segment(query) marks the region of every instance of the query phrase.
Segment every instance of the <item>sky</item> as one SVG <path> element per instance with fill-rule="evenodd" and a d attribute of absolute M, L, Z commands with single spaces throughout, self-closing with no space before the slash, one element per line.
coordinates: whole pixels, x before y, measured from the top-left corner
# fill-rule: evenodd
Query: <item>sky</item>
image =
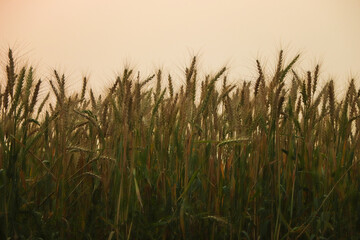
<path fill-rule="evenodd" d="M 302 71 L 313 69 L 317 62 L 321 64 L 321 77 L 326 80 L 334 78 L 339 89 L 344 87 L 351 77 L 355 77 L 358 84 L 360 76 L 360 0 L 188 0 L 30 0 L 0 0 L 0 51 L 1 67 L 5 68 L 6 54 L 9 47 L 13 48 L 18 60 L 35 66 L 38 77 L 49 79 L 53 68 L 66 74 L 73 87 L 81 85 L 81 76 L 89 76 L 92 87 L 100 89 L 109 85 L 117 74 L 127 65 L 141 71 L 143 78 L 160 68 L 165 72 L 172 72 L 181 85 L 182 71 L 190 63 L 192 55 L 197 55 L 203 73 L 214 73 L 226 64 L 230 68 L 229 72 L 233 81 L 254 80 L 256 76 L 255 60 L 259 58 L 270 74 L 280 49 L 284 49 L 288 61 L 298 53 L 302 53 L 297 67 Z"/>

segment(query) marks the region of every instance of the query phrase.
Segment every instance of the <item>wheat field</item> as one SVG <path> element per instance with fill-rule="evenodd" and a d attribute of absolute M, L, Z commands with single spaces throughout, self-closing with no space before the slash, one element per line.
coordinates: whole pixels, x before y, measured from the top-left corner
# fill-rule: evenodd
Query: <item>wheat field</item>
<path fill-rule="evenodd" d="M 44 81 L 35 79 L 32 67 L 18 66 L 9 50 L 5 77 L 0 84 L 0 239 L 360 239 L 360 89 L 356 88 L 354 79 L 350 80 L 344 97 L 337 97 L 333 80 L 321 80 L 319 65 L 304 73 L 295 71 L 293 67 L 299 59 L 299 55 L 285 63 L 283 50 L 279 52 L 276 69 L 271 77 L 265 74 L 261 63 L 257 60 L 258 77 L 253 81 L 230 82 L 227 78 L 228 69 L 224 67 L 214 75 L 199 76 L 196 56 L 192 59 L 183 76 L 183 85 L 175 90 L 173 77 L 157 70 L 154 75 L 144 77 L 127 67 L 114 81 L 112 85 L 98 97 L 88 86 L 88 78 L 83 78 L 82 88 L 75 94 L 69 94 L 65 75 L 54 70 L 49 93 L 44 88 Z"/>

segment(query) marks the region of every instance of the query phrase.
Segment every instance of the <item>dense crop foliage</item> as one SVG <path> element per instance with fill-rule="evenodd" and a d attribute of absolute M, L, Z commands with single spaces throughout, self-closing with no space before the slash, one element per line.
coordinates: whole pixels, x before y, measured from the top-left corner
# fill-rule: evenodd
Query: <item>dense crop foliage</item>
<path fill-rule="evenodd" d="M 281 50 L 273 76 L 267 76 L 257 60 L 258 77 L 255 81 L 229 85 L 226 77 L 227 69 L 223 68 L 214 75 L 199 77 L 195 56 L 185 72 L 184 83 L 178 90 L 174 89 L 172 76 L 166 76 L 160 71 L 145 79 L 126 68 L 104 95 L 96 96 L 87 87 L 88 80 L 84 77 L 82 90 L 77 94 L 68 95 L 65 76 L 55 71 L 50 83 L 50 94 L 44 93 L 42 82 L 34 79 L 32 68 L 17 68 L 10 49 L 5 79 L 1 79 L 0 98 L 0 239 L 242 239 L 360 239 L 360 211 L 360 93 L 352 79 L 343 98 L 336 97 L 333 80 L 319 84 L 319 66 L 303 75 L 292 69 L 299 56 L 285 64 Z"/>

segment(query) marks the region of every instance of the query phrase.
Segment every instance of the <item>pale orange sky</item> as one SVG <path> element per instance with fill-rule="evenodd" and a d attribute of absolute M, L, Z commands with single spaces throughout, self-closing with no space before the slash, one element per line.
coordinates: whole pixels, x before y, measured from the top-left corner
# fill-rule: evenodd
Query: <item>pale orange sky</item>
<path fill-rule="evenodd" d="M 340 88 L 352 75 L 360 79 L 360 0 L 221 0 L 133 0 L 129 1 L 99 0 L 0 0 L 0 55 L 3 68 L 7 47 L 13 47 L 20 58 L 28 60 L 37 67 L 40 77 L 49 75 L 53 67 L 62 70 L 72 79 L 77 79 L 84 74 L 90 75 L 92 85 L 101 87 L 112 80 L 115 74 L 123 69 L 124 63 L 129 63 L 146 74 L 150 73 L 160 67 L 168 71 L 177 73 L 180 79 L 181 69 L 190 62 L 191 54 L 199 54 L 201 66 L 204 71 L 216 71 L 225 64 L 230 65 L 233 80 L 253 80 L 256 73 L 255 59 L 259 58 L 270 67 L 276 60 L 278 49 L 283 48 L 289 52 L 288 59 L 298 52 L 302 53 L 301 67 L 312 67 L 318 62 L 322 63 L 323 78 L 335 77 Z"/>

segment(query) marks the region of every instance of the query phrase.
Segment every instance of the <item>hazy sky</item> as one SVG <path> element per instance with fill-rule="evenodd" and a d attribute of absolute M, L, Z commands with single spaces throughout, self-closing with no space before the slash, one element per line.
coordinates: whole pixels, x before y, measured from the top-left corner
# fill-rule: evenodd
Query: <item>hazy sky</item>
<path fill-rule="evenodd" d="M 334 77 L 338 84 L 348 80 L 351 75 L 356 77 L 359 84 L 360 72 L 360 0 L 221 0 L 134 0 L 128 1 L 111 0 L 0 0 L 0 54 L 3 62 L 8 47 L 13 47 L 18 56 L 23 60 L 28 60 L 37 67 L 39 75 L 48 76 L 52 69 L 56 68 L 68 74 L 70 79 L 76 79 L 84 74 L 90 75 L 93 86 L 102 86 L 111 81 L 116 72 L 122 71 L 125 62 L 147 74 L 159 67 L 180 74 L 185 65 L 189 63 L 192 54 L 198 54 L 203 71 L 215 71 L 225 64 L 231 67 L 234 80 L 253 79 L 256 72 L 255 59 L 259 58 L 270 67 L 276 60 L 277 52 L 282 48 L 288 51 L 288 59 L 298 52 L 303 54 L 300 66 L 305 67 L 313 66 L 318 62 L 322 63 L 323 78 Z"/>

